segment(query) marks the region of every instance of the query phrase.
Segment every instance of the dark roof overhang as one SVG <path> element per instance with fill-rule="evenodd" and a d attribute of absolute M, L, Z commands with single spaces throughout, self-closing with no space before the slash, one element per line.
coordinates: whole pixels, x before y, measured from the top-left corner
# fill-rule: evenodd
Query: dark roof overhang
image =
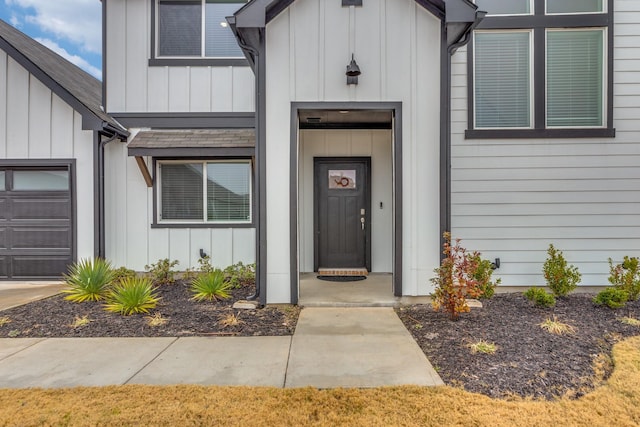
<path fill-rule="evenodd" d="M 227 19 L 231 28 L 251 67 L 255 70 L 256 57 L 266 25 L 296 0 L 252 0 Z M 453 53 L 456 49 L 469 41 L 469 35 L 484 17 L 486 13 L 477 10 L 477 6 L 469 0 L 414 0 L 421 6 L 445 23 L 449 52 Z"/>
<path fill-rule="evenodd" d="M 102 83 L 84 71 L 36 41 L 0 19 L 0 49 L 4 51 L 12 58 L 82 116 L 82 129 L 98 131 L 109 136 L 115 136 L 124 140 L 129 136 L 128 131 L 114 119 L 102 110 L 101 106 L 102 90 Z"/>
<path fill-rule="evenodd" d="M 200 129 L 198 130 L 163 130 L 141 131 L 137 133 L 127 146 L 129 156 L 182 157 L 196 156 L 201 157 L 250 157 L 254 155 L 255 147 L 255 129 Z"/>

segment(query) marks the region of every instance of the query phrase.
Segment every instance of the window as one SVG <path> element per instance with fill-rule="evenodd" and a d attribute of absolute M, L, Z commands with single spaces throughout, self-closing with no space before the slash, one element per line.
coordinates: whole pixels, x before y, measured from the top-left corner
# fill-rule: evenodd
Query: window
<path fill-rule="evenodd" d="M 614 136 L 612 112 L 612 15 L 609 5 L 603 0 L 475 0 L 479 8 L 489 13 L 475 31 L 472 45 L 468 48 L 469 74 L 469 129 L 466 133 L 467 138 L 568 137 Z"/>
<path fill-rule="evenodd" d="M 160 178 L 159 201 L 159 222 L 166 223 L 251 223 L 251 163 L 247 160 L 235 161 L 164 161 L 158 163 L 158 173 Z"/>
<path fill-rule="evenodd" d="M 231 30 L 228 26 L 225 18 L 235 13 L 247 1 L 239 0 L 157 0 L 156 27 L 156 56 L 160 58 L 243 58 L 243 54 L 239 47 Z"/>

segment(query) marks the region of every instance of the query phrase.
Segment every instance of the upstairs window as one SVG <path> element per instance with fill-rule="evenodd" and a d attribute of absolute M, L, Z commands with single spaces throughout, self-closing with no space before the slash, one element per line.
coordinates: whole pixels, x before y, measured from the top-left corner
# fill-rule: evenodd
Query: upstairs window
<path fill-rule="evenodd" d="M 479 9 L 487 11 L 487 16 L 474 32 L 474 38 L 469 50 L 469 129 L 466 133 L 467 138 L 569 137 L 614 136 L 612 113 L 612 26 L 611 0 L 476 0 Z"/>
<path fill-rule="evenodd" d="M 156 49 L 156 57 L 161 58 L 242 58 L 243 55 L 225 18 L 233 14 L 247 2 L 242 0 L 157 0 L 156 35 L 157 44 Z"/>

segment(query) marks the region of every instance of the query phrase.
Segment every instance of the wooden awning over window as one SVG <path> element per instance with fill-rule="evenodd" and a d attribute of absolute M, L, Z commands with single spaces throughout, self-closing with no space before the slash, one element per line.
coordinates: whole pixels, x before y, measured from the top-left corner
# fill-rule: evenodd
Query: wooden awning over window
<path fill-rule="evenodd" d="M 177 157 L 249 157 L 254 155 L 255 143 L 255 129 L 198 129 L 196 130 L 163 130 L 141 131 L 128 143 L 128 156 Z"/>

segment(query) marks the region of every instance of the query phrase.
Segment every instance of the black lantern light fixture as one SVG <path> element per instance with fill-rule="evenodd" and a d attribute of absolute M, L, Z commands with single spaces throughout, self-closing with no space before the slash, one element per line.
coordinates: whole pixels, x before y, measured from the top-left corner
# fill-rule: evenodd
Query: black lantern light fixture
<path fill-rule="evenodd" d="M 352 58 L 349 64 L 346 68 L 347 68 L 346 74 L 347 78 L 347 84 L 350 85 L 354 84 L 358 85 L 358 77 L 361 73 L 360 68 L 356 62 L 354 58 L 354 54 L 352 54 Z"/>

